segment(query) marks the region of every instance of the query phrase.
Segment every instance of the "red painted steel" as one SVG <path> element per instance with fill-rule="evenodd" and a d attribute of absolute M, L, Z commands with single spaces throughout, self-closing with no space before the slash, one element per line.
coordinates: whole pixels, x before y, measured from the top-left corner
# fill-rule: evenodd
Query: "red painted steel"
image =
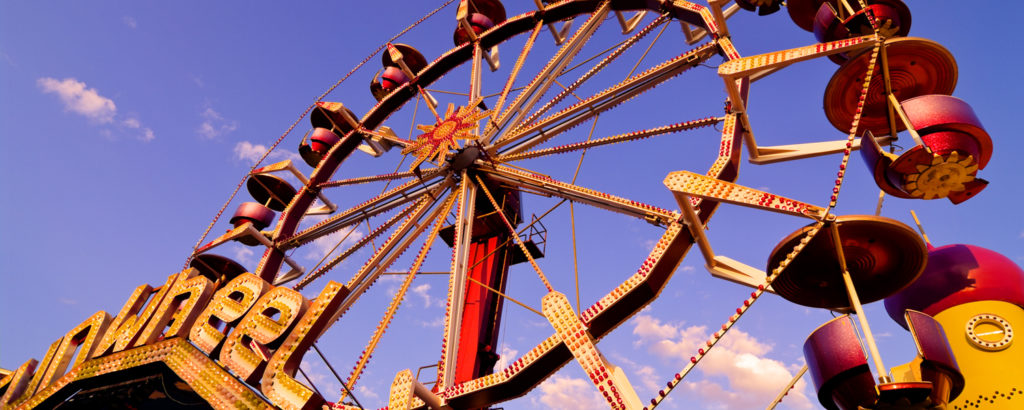
<path fill-rule="evenodd" d="M 826 409 L 856 409 L 860 406 L 871 407 L 877 399 L 875 391 L 875 383 L 851 318 L 847 316 L 841 316 L 824 324 L 813 332 L 805 342 L 803 349 L 809 372 L 818 393 L 818 400 Z"/>
<path fill-rule="evenodd" d="M 459 346 L 455 377 L 455 382 L 459 383 L 477 378 L 492 373 L 494 365 L 498 359 L 497 344 L 499 333 L 503 298 L 476 283 L 469 281 L 466 287 L 466 295 L 461 328 L 458 336 Z M 470 246 L 470 266 L 481 262 L 468 273 L 470 277 L 496 290 L 504 290 L 507 278 L 509 264 L 508 252 L 516 250 L 505 243 L 509 236 L 507 233 L 483 238 L 474 238 Z"/>
<path fill-rule="evenodd" d="M 506 19 L 506 11 L 503 5 L 500 1 L 492 0 L 472 0 L 469 5 L 470 14 L 468 18 L 470 26 L 476 34 L 480 34 L 489 29 L 495 25 L 503 23 Z M 453 39 L 455 45 L 460 45 L 470 40 L 466 34 L 463 27 L 459 24 L 454 32 Z"/>
<path fill-rule="evenodd" d="M 950 95 L 957 84 L 958 70 L 955 59 L 947 49 L 933 41 L 909 36 L 887 40 L 886 49 L 892 91 L 899 102 L 924 95 L 937 94 Z M 861 52 L 842 65 L 831 78 L 824 94 L 823 103 L 826 116 L 836 129 L 844 133 L 848 132 L 859 105 L 862 85 L 871 57 L 871 52 Z M 859 135 L 869 129 L 876 137 L 891 134 L 888 118 L 888 101 L 884 81 L 872 81 L 863 105 L 862 117 L 855 134 Z M 897 120 L 897 132 L 906 128 Z M 881 74 L 881 66 L 876 66 L 876 74 Z"/>
<path fill-rule="evenodd" d="M 793 22 L 801 28 L 809 32 L 813 32 L 814 28 L 814 18 L 821 5 L 825 3 L 825 0 L 789 0 L 787 3 L 787 10 Z M 828 2 L 834 6 L 838 6 L 836 0 L 828 0 Z"/>
<path fill-rule="evenodd" d="M 246 222 L 252 222 L 255 229 L 264 229 L 273 223 L 275 212 L 263 205 L 255 202 L 243 202 L 236 210 L 229 222 L 237 227 Z"/>
<path fill-rule="evenodd" d="M 902 313 L 910 308 L 934 316 L 951 307 L 977 301 L 1002 301 L 1024 307 L 1024 271 L 1007 257 L 993 251 L 973 245 L 956 244 L 930 249 L 927 265 L 922 275 L 909 287 L 885 300 L 885 307 L 890 317 L 902 326 L 907 327 Z"/>
<path fill-rule="evenodd" d="M 939 95 L 925 95 L 901 101 L 901 105 L 906 113 L 910 122 L 924 139 L 924 136 L 944 131 L 954 131 L 965 134 L 976 140 L 978 153 L 975 157 L 980 169 L 984 169 L 992 154 L 993 147 L 990 135 L 986 131 L 970 105 L 959 98 L 947 95 L 937 94 Z"/>
<path fill-rule="evenodd" d="M 340 141 L 340 137 L 329 129 L 325 128 L 315 128 L 310 138 L 311 142 L 311 146 L 313 150 L 321 154 L 325 154 L 333 145 Z"/>
<path fill-rule="evenodd" d="M 920 366 L 923 380 L 931 382 L 933 387 L 931 392 L 933 404 L 946 403 L 960 395 L 965 386 L 965 380 L 960 370 L 943 328 L 939 322 L 927 314 L 913 310 L 908 310 L 904 316 L 913 331 L 913 335 L 917 343 L 919 354 L 922 359 Z"/>

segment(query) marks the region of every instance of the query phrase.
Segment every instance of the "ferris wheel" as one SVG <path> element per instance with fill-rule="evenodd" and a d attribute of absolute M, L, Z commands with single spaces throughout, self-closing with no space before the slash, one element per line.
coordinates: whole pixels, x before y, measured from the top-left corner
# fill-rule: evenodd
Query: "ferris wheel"
<path fill-rule="evenodd" d="M 300 290 L 317 281 L 339 281 L 347 293 L 331 323 L 342 327 L 348 314 L 381 294 L 371 290 L 385 274 L 402 278 L 379 315 L 380 323 L 366 334 L 345 336 L 360 347 L 341 392 L 300 394 L 302 406 L 328 403 L 334 408 L 483 408 L 524 395 L 564 366 L 580 366 L 611 408 L 656 408 L 766 291 L 797 304 L 855 314 L 826 323 L 809 338 L 809 366 L 823 406 L 891 404 L 903 399 L 939 405 L 956 397 L 964 383 L 954 360 L 922 352 L 922 361 L 935 369 L 928 380 L 892 380 L 882 362 L 860 304 L 881 300 L 910 285 L 923 271 L 928 248 L 914 230 L 886 217 L 834 214 L 847 167 L 867 165 L 884 197 L 967 201 L 988 184 L 976 176 L 992 156 L 992 141 L 967 103 L 952 96 L 958 73 L 951 53 L 935 42 L 910 36 L 910 10 L 899 0 L 858 1 L 790 0 L 785 7 L 795 23 L 815 36 L 808 46 L 742 57 L 732 43 L 727 20 L 744 9 L 770 15 L 784 6 L 777 0 L 712 1 L 706 6 L 684 1 L 541 0 L 514 16 L 497 0 L 459 0 L 453 22 L 453 48 L 437 55 L 424 55 L 411 37 L 382 44 L 373 76 L 346 76 L 342 81 L 366 83 L 377 104 L 361 114 L 343 101 L 318 101 L 306 111 L 311 128 L 298 144 L 302 162 L 258 163 L 242 183 L 253 200 L 237 205 L 225 234 L 200 240 L 188 264 L 221 286 L 248 272 L 274 285 Z M 752 291 L 678 372 L 664 375 L 666 384 L 653 398 L 640 398 L 623 370 L 603 355 L 596 344 L 659 296 L 692 246 L 696 245 L 712 275 L 751 287 Z M 826 117 L 847 138 L 772 146 L 759 144 L 747 102 L 760 80 L 794 64 L 825 57 L 839 64 L 823 96 Z M 351 395 L 417 276 L 440 273 L 448 277 L 444 319 L 431 357 L 409 357 L 407 369 L 395 374 L 387 404 L 360 403 Z M 782 239 L 763 270 L 716 253 L 704 230 L 722 203 L 792 216 L 809 225 Z M 835 182 L 817 205 L 738 184 L 742 160 L 763 164 L 840 154 Z M 609 222 L 600 234 L 607 242 L 640 228 L 657 238 L 641 252 L 616 254 L 604 269 L 579 269 L 577 226 Z M 550 335 L 499 368 L 498 339 L 517 330 L 501 323 L 512 308 L 531 312 L 550 325 Z M 572 264 L 549 263 L 550 214 L 568 207 L 569 233 Z M 865 357 L 834 364 L 836 341 L 858 340 L 860 330 L 879 380 L 874 380 Z M 930 316 L 914 313 L 907 317 L 921 346 L 943 346 Z M 235 241 L 262 253 L 258 266 L 245 267 L 216 253 Z M 326 240 L 335 243 L 315 266 L 304 266 L 292 256 Z M 660 186 L 660 197 L 645 189 L 608 190 L 613 181 Z M 693 83 L 715 77 L 715 90 L 694 98 Z M 914 142 L 900 153 L 892 144 L 901 133 Z M 680 152 L 702 157 L 702 161 L 676 161 Z M 254 351 L 274 343 L 252 341 Z M 442 272 L 425 271 L 425 266 L 443 266 Z"/>

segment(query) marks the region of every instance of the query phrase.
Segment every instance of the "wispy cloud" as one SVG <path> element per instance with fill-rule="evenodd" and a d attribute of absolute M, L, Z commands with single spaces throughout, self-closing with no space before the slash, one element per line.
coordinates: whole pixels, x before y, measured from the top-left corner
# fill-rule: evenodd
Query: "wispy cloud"
<path fill-rule="evenodd" d="M 256 258 L 255 252 L 252 248 L 239 245 L 238 244 L 234 251 L 234 260 L 239 263 L 248 269 L 255 269 L 258 262 Z"/>
<path fill-rule="evenodd" d="M 37 85 L 46 93 L 57 94 L 64 104 L 66 110 L 74 112 L 98 123 L 109 123 L 113 121 L 117 111 L 116 104 L 110 99 L 101 95 L 95 88 L 87 88 L 86 84 L 73 78 L 67 78 L 60 80 L 47 77 L 37 79 Z"/>
<path fill-rule="evenodd" d="M 642 366 L 634 372 L 639 376 L 640 381 L 644 387 L 651 391 L 657 391 L 661 386 L 659 377 L 665 377 L 662 375 L 658 375 L 653 367 L 649 366 Z"/>
<path fill-rule="evenodd" d="M 429 321 L 416 321 L 421 327 L 430 328 L 441 328 L 443 324 L 443 318 L 439 316 Z"/>
<path fill-rule="evenodd" d="M 563 376 L 556 374 L 539 385 L 535 391 L 539 391 L 539 396 L 530 397 L 534 408 L 542 406 L 546 408 L 570 410 L 583 409 L 595 409 L 608 407 L 607 403 L 602 399 L 594 385 L 589 381 L 583 379 Z"/>
<path fill-rule="evenodd" d="M 310 252 L 304 255 L 305 258 L 311 260 L 318 260 L 322 258 L 330 251 L 332 256 L 337 255 L 352 245 L 364 236 L 363 232 L 352 227 L 348 227 L 337 231 L 328 235 L 318 238 L 311 243 Z M 316 223 L 316 219 L 324 220 L 324 217 L 313 217 L 312 220 Z M 343 243 L 338 245 L 339 241 Z"/>
<path fill-rule="evenodd" d="M 359 396 L 369 399 L 378 399 L 381 397 L 375 392 L 369 388 L 364 385 L 358 385 L 355 390 L 359 392 Z"/>
<path fill-rule="evenodd" d="M 125 16 L 122 18 L 122 22 L 127 26 L 132 29 L 138 28 L 137 27 L 137 22 L 135 18 L 130 16 Z"/>
<path fill-rule="evenodd" d="M 708 401 L 717 403 L 724 409 L 744 409 L 755 408 L 771 401 L 792 377 L 791 367 L 780 361 L 764 357 L 773 347 L 738 329 L 732 329 L 703 360 L 698 368 L 708 378 L 694 381 L 685 381 L 683 387 Z M 693 326 L 685 327 L 663 322 L 649 315 L 640 315 L 632 320 L 634 335 L 638 336 L 637 347 L 645 346 L 648 351 L 659 357 L 684 362 L 711 336 L 705 326 Z M 807 384 L 801 379 L 787 398 L 787 404 L 792 408 L 811 408 L 812 404 L 805 392 Z M 724 379 L 728 385 L 720 384 L 719 379 Z"/>
<path fill-rule="evenodd" d="M 154 132 L 149 128 L 143 127 L 139 120 L 133 117 L 130 117 L 126 119 L 121 121 L 121 125 L 126 128 L 138 131 L 137 138 L 145 142 L 152 141 L 155 137 Z"/>
<path fill-rule="evenodd" d="M 203 120 L 197 130 L 198 134 L 207 139 L 213 139 L 223 135 L 228 134 L 234 131 L 238 128 L 238 122 L 224 118 L 220 113 L 207 106 L 200 115 Z"/>
<path fill-rule="evenodd" d="M 499 371 L 508 367 L 518 356 L 518 350 L 512 348 L 506 344 L 502 343 L 499 354 L 499 359 L 494 367 L 495 371 Z"/>
<path fill-rule="evenodd" d="M 321 361 L 305 357 L 301 364 L 301 368 L 320 392 L 329 397 L 323 397 L 327 400 L 334 400 L 338 397 L 337 393 L 341 391 L 341 385 L 336 378 L 328 373 L 329 370 Z M 307 384 L 306 380 L 300 373 L 295 376 L 302 384 Z"/>
<path fill-rule="evenodd" d="M 37 80 L 37 84 L 44 93 L 57 95 L 63 103 L 65 110 L 84 116 L 93 123 L 113 125 L 123 132 L 130 132 L 135 135 L 137 139 L 147 142 L 155 140 L 155 134 L 152 129 L 145 127 L 136 117 L 132 116 L 117 120 L 117 106 L 113 100 L 102 95 L 94 88 L 89 88 L 85 83 L 72 78 L 67 78 L 60 80 L 49 77 L 44 77 Z M 115 139 L 113 133 L 108 129 L 104 129 L 99 132 L 109 139 Z"/>
<path fill-rule="evenodd" d="M 267 146 L 262 144 L 254 144 L 249 141 L 242 141 L 237 143 L 234 148 L 234 154 L 237 159 L 254 163 L 260 159 L 267 151 Z M 301 156 L 297 153 L 281 148 L 277 148 L 266 158 L 273 161 L 279 161 L 289 159 L 295 162 L 301 161 Z"/>
<path fill-rule="evenodd" d="M 428 283 L 424 283 L 413 287 L 412 290 L 414 294 L 419 296 L 423 299 L 424 303 L 424 307 L 430 307 L 432 303 L 433 299 L 429 293 L 428 293 L 432 286 Z"/>

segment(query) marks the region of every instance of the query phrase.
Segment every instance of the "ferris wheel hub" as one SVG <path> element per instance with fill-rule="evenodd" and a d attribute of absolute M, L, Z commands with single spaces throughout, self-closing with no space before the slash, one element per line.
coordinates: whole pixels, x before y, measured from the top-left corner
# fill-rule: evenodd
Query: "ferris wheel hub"
<path fill-rule="evenodd" d="M 468 145 L 464 148 L 463 148 L 454 154 L 449 163 L 450 165 L 449 170 L 455 173 L 458 173 L 473 166 L 478 159 L 482 159 L 484 153 L 477 145 Z"/>

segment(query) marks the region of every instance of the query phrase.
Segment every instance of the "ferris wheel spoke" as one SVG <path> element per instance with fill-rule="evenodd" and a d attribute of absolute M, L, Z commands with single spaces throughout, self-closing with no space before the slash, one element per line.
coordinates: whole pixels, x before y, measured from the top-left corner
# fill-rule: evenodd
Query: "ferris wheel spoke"
<path fill-rule="evenodd" d="M 659 85 L 688 69 L 705 61 L 716 53 L 718 47 L 713 43 L 708 43 L 658 65 L 642 73 L 633 76 L 609 88 L 552 115 L 522 127 L 493 144 L 490 149 L 505 154 L 512 154 L 527 150 L 569 129 L 594 116 Z"/>
<path fill-rule="evenodd" d="M 496 212 L 506 226 L 513 240 L 514 240 L 541 280 L 549 293 L 554 291 L 552 286 L 532 255 L 502 210 L 502 208 L 495 199 L 477 174 L 476 178 L 482 191 L 483 191 L 495 212 Z"/>
<path fill-rule="evenodd" d="M 356 224 L 365 219 L 417 199 L 424 195 L 432 195 L 431 192 L 436 191 L 444 179 L 430 181 L 440 175 L 440 171 L 430 174 L 424 174 L 422 179 L 411 180 L 369 200 L 339 213 L 313 226 L 284 239 L 278 240 L 282 249 L 288 249 L 296 247 L 349 226 Z"/>
<path fill-rule="evenodd" d="M 496 160 L 503 162 L 510 162 L 578 151 L 596 147 L 640 140 L 655 136 L 696 129 L 720 123 L 725 119 L 719 117 L 708 117 L 694 120 L 648 129 L 637 131 L 581 142 L 507 155 L 498 156 Z"/>
<path fill-rule="evenodd" d="M 313 281 L 327 272 L 339 263 L 347 258 L 368 244 L 374 239 L 389 229 L 406 216 L 416 207 L 417 203 L 414 203 L 407 206 L 387 221 L 371 231 L 366 235 L 358 240 L 352 245 L 334 258 L 310 273 L 292 288 L 296 290 L 300 290 Z M 329 256 L 329 253 L 323 257 Z M 344 242 L 345 238 L 340 241 Z"/>
<path fill-rule="evenodd" d="M 473 46 L 473 55 L 471 59 L 470 80 L 470 86 L 468 98 L 468 103 L 472 104 L 480 99 L 481 95 L 482 81 L 482 66 L 484 58 L 484 51 L 480 43 L 476 42 Z"/>
<path fill-rule="evenodd" d="M 636 272 L 579 315 L 584 325 L 586 334 L 593 340 L 599 340 L 630 317 L 658 294 L 670 278 L 691 245 L 691 239 L 686 230 L 684 222 L 671 223 Z M 494 374 L 462 383 L 448 390 L 456 393 L 445 398 L 450 402 L 467 396 L 495 394 L 508 383 L 521 383 L 532 384 L 539 383 L 546 375 L 527 371 L 535 366 L 556 369 L 567 363 L 573 356 L 557 355 L 558 347 L 581 341 L 578 336 L 564 337 L 567 333 L 559 332 L 545 339 L 511 363 L 504 369 L 496 370 Z M 561 310 L 567 313 L 571 310 L 570 306 Z"/>
<path fill-rule="evenodd" d="M 565 182 L 558 181 L 552 178 L 500 165 L 495 166 L 483 166 L 479 169 L 488 174 L 499 181 L 523 188 L 612 211 L 639 218 L 658 225 L 666 225 L 680 218 L 677 213 L 650 205 L 616 196 Z"/>
<path fill-rule="evenodd" d="M 413 171 L 408 171 L 404 172 L 399 172 L 352 178 L 324 182 L 318 186 L 321 188 L 331 188 L 350 185 L 355 185 L 373 182 L 384 181 L 389 181 L 407 178 L 417 176 L 417 172 Z M 441 170 L 435 167 L 419 171 L 419 175 L 434 175 Z"/>
<path fill-rule="evenodd" d="M 446 94 L 460 96 L 468 97 L 469 95 L 468 93 L 452 91 L 436 89 L 428 88 L 423 89 L 428 92 L 435 93 Z"/>
<path fill-rule="evenodd" d="M 535 112 L 521 122 L 529 125 L 531 123 L 576 90 L 583 84 L 606 67 L 657 27 L 666 21 L 667 16 L 663 15 L 656 17 L 652 22 L 625 41 L 592 68 L 578 78 L 567 86 L 559 93 Z"/>
<path fill-rule="evenodd" d="M 488 126 L 482 139 L 485 143 L 491 140 L 503 128 L 509 125 L 515 127 L 551 86 L 559 73 L 569 64 L 604 21 L 604 17 L 610 12 L 610 2 L 604 1 L 591 15 L 570 40 L 564 43 L 561 47 L 523 91 L 518 94 L 511 104 L 501 115 L 498 120 Z"/>
<path fill-rule="evenodd" d="M 469 261 L 470 254 L 469 249 L 472 236 L 472 225 L 475 218 L 475 207 L 477 187 L 469 177 L 467 172 L 463 170 L 461 182 L 453 194 L 457 200 L 456 215 L 452 253 L 451 274 L 449 281 L 444 328 L 444 341 L 442 346 L 441 359 L 438 365 L 438 383 L 442 389 L 453 384 L 458 354 L 458 346 L 457 342 L 463 314 L 468 275 L 470 270 Z"/>
<path fill-rule="evenodd" d="M 398 308 L 402 302 L 413 280 L 418 273 L 433 243 L 445 221 L 445 217 L 449 212 L 456 197 L 455 195 L 449 195 L 438 209 L 440 212 L 434 214 L 434 223 L 430 233 L 426 236 L 423 244 L 408 272 L 403 282 L 392 299 L 374 333 L 363 350 L 355 366 L 346 383 L 346 387 L 338 401 L 345 398 L 345 392 L 352 390 L 368 363 L 379 342 L 388 328 Z"/>
<path fill-rule="evenodd" d="M 429 222 L 443 216 L 443 207 L 435 205 L 442 201 L 424 195 L 416 207 L 396 229 L 388 239 L 383 243 L 345 285 L 351 292 L 341 304 L 339 316 L 344 314 L 373 283 L 400 257 L 425 230 L 429 226 Z M 448 179 L 439 188 L 445 189 L 449 188 L 452 182 Z"/>
<path fill-rule="evenodd" d="M 494 107 L 490 119 L 490 123 L 496 121 L 509 94 L 513 89 L 514 84 L 524 64 L 527 57 L 531 52 L 539 33 L 542 29 L 544 25 L 543 21 L 537 21 L 536 25 L 527 39 L 510 73 Z"/>

